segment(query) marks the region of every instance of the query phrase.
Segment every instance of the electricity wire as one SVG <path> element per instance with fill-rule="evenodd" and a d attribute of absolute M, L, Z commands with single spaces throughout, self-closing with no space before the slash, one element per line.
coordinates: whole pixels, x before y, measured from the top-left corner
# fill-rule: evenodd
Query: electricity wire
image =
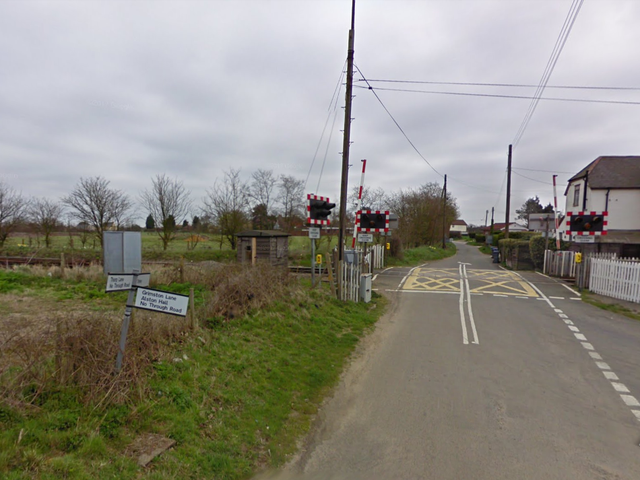
<path fill-rule="evenodd" d="M 558 97 L 535 97 L 523 95 L 486 94 L 486 93 L 452 92 L 408 89 L 381 87 L 376 87 L 376 90 L 383 91 L 390 91 L 410 93 L 416 93 L 459 96 L 482 97 L 495 98 L 518 99 L 523 99 L 537 101 L 541 100 L 583 103 L 611 104 L 634 105 L 640 105 L 640 102 L 636 101 L 607 100 L 593 99 L 566 98 Z M 355 88 L 374 90 L 371 86 L 367 87 L 355 85 Z"/>
<path fill-rule="evenodd" d="M 472 86 L 499 87 L 533 88 L 539 85 L 527 84 L 497 83 L 465 82 L 449 82 L 427 81 L 394 80 L 386 79 L 368 79 L 369 83 L 377 82 L 386 83 L 418 84 L 441 85 Z M 611 90 L 634 91 L 640 90 L 640 87 L 599 86 L 586 86 L 564 85 L 547 85 L 546 89 L 567 89 L 590 90 Z M 363 79 L 358 79 L 357 82 L 366 81 Z"/>
<path fill-rule="evenodd" d="M 433 171 L 441 177 L 445 177 L 438 170 L 434 168 L 432 164 L 425 158 L 415 145 L 409 138 L 402 128 L 385 105 L 371 85 L 367 83 L 369 89 L 374 95 L 380 104 L 403 135 L 405 138 L 416 152 Z M 366 78 L 357 65 L 354 65 L 355 67 L 363 78 L 366 83 Z"/>
<path fill-rule="evenodd" d="M 323 140 L 328 123 L 332 113 L 334 113 L 334 124 L 335 120 L 340 88 L 345 74 L 345 66 L 348 61 L 345 60 L 337 83 L 330 102 L 329 103 L 327 117 L 310 166 L 304 185 L 304 189 L 306 192 L 306 187 L 312 171 L 315 161 Z M 318 184 L 319 185 L 326 158 L 326 152 L 325 154 Z M 330 133 L 329 142 L 332 135 Z"/>
<path fill-rule="evenodd" d="M 517 172 L 512 170 L 512 174 L 513 173 L 521 177 L 529 180 L 547 185 L 554 185 L 550 182 L 546 182 L 531 178 L 532 177 L 528 177 Z"/>
<path fill-rule="evenodd" d="M 560 171 L 546 170 L 538 169 L 534 169 L 519 167 L 512 167 L 512 170 L 521 170 L 539 172 L 549 173 L 560 174 L 573 174 L 576 172 Z"/>
<path fill-rule="evenodd" d="M 518 130 L 512 143 L 515 148 L 517 146 L 525 131 L 537 107 L 551 75 L 562 51 L 583 3 L 583 0 L 573 0 L 570 8 L 550 57 L 548 61 L 532 101 Z"/>

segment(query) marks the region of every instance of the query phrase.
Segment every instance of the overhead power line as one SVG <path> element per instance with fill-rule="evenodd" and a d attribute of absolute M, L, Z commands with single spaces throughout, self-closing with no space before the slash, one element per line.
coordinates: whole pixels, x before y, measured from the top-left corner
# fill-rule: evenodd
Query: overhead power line
<path fill-rule="evenodd" d="M 515 171 L 513 171 L 513 173 L 521 177 L 529 180 L 547 185 L 554 185 L 550 182 L 546 182 L 531 178 L 521 174 Z"/>
<path fill-rule="evenodd" d="M 548 173 L 561 174 L 573 174 L 576 172 L 560 171 L 548 170 L 538 169 L 534 169 L 519 167 L 512 167 L 512 170 L 518 170 L 531 171 Z"/>
<path fill-rule="evenodd" d="M 523 135 L 535 111 L 557 62 L 572 28 L 584 0 L 573 0 L 568 13 L 546 66 L 533 99 L 516 134 L 512 143 L 515 148 Z"/>
<path fill-rule="evenodd" d="M 376 90 L 381 91 L 391 91 L 411 93 L 436 94 L 458 96 L 483 97 L 496 98 L 519 99 L 524 99 L 537 101 L 542 100 L 571 102 L 586 103 L 609 104 L 640 105 L 640 101 L 622 101 L 610 100 L 588 99 L 567 98 L 553 97 L 537 97 L 518 95 L 485 94 L 481 93 L 453 92 L 435 91 L 404 89 L 394 88 L 376 87 Z M 353 88 L 370 89 L 374 89 L 371 86 L 367 87 L 356 85 Z"/>
<path fill-rule="evenodd" d="M 399 124 L 385 105 L 375 91 L 372 86 L 368 84 L 368 88 L 374 95 L 380 104 L 403 135 L 412 147 L 429 167 L 437 174 L 441 177 L 444 177 L 421 153 L 408 136 Z M 357 65 L 354 65 L 364 80 L 366 83 L 366 78 Z"/>
<path fill-rule="evenodd" d="M 539 85 L 527 84 L 497 83 L 463 82 L 421 81 L 400 80 L 384 79 L 368 79 L 367 82 L 372 83 L 378 82 L 383 83 L 419 84 L 438 85 L 472 86 L 495 87 L 535 88 Z M 567 89 L 590 90 L 611 90 L 634 91 L 639 91 L 640 87 L 596 86 L 555 85 L 557 86 L 547 85 L 546 89 Z M 356 81 L 364 81 L 364 79 L 359 79 Z"/>

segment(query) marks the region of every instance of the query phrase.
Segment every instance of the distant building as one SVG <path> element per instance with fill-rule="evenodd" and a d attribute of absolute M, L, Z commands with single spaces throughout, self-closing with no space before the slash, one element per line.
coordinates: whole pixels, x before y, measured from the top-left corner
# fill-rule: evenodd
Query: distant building
<path fill-rule="evenodd" d="M 454 220 L 451 225 L 450 228 L 450 233 L 458 232 L 462 235 L 467 235 L 468 233 L 468 227 L 467 223 L 463 220 Z"/>

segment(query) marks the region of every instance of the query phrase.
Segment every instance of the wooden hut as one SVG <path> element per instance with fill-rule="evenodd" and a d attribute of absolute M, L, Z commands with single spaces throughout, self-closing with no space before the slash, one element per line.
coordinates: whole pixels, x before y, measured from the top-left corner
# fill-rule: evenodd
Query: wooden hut
<path fill-rule="evenodd" d="M 237 234 L 237 258 L 239 263 L 249 263 L 254 264 L 259 261 L 267 262 L 275 266 L 287 266 L 288 262 L 288 240 L 289 234 L 280 231 L 270 230 L 248 230 Z"/>

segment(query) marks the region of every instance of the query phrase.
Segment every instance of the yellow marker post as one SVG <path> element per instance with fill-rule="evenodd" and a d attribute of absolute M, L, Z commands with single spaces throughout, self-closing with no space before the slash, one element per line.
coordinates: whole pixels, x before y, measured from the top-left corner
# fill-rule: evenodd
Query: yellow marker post
<path fill-rule="evenodd" d="M 574 259 L 575 261 L 575 263 L 582 263 L 582 253 L 578 252 L 577 252 Z"/>
<path fill-rule="evenodd" d="M 386 243 L 386 249 L 389 250 L 390 250 L 390 243 Z"/>
<path fill-rule="evenodd" d="M 320 254 L 316 255 L 316 264 L 317 264 L 321 265 L 322 263 L 322 256 L 323 255 Z"/>

